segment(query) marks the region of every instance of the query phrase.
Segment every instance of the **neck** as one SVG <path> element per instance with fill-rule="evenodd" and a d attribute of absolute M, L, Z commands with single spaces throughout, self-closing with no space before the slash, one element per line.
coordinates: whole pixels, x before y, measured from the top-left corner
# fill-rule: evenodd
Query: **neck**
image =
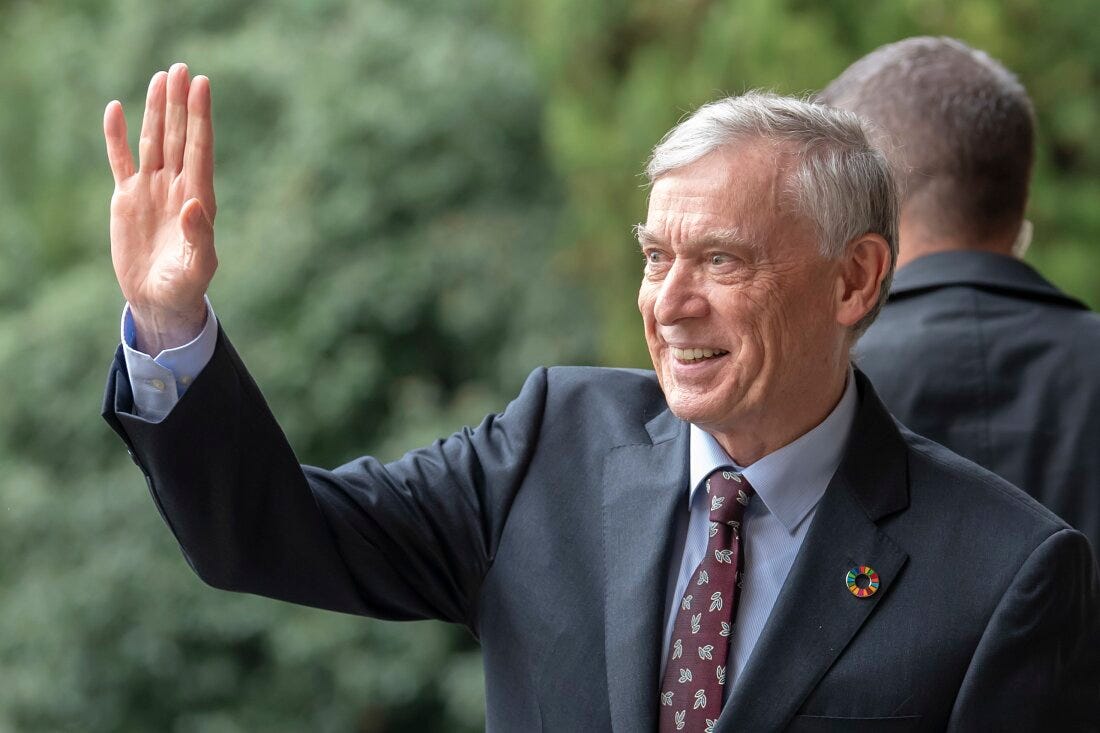
<path fill-rule="evenodd" d="M 927 255 L 952 251 L 982 251 L 1013 257 L 1025 223 L 1017 223 L 994 235 L 981 238 L 971 238 L 955 233 L 947 233 L 936 230 L 924 224 L 924 219 L 911 214 L 907 215 L 903 213 L 899 223 L 899 251 L 896 267 L 900 268 L 914 260 Z"/>
<path fill-rule="evenodd" d="M 837 406 L 845 390 L 848 372 L 848 364 L 845 360 L 842 369 L 834 370 L 826 379 L 805 381 L 802 388 L 793 390 L 782 398 L 782 402 L 790 407 L 785 410 L 777 406 L 780 400 L 776 399 L 750 428 L 746 429 L 743 422 L 739 429 L 718 431 L 708 430 L 718 443 L 737 464 L 744 468 L 787 445 L 821 424 Z"/>

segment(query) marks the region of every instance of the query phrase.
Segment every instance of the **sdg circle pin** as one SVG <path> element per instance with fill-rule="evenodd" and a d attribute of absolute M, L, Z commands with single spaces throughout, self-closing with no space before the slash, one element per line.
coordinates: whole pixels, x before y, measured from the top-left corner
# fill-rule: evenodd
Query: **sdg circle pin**
<path fill-rule="evenodd" d="M 880 580 L 876 571 L 869 566 L 861 565 L 853 568 L 848 572 L 845 580 L 847 588 L 852 594 L 858 598 L 865 598 L 874 594 L 878 589 L 880 585 Z"/>

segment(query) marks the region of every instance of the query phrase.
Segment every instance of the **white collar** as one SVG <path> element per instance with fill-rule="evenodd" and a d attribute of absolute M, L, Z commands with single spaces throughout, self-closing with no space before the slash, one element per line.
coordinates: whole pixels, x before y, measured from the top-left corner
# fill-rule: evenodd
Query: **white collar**
<path fill-rule="evenodd" d="M 857 392 L 853 373 L 849 367 L 845 390 L 840 400 L 824 421 L 795 440 L 746 467 L 738 466 L 711 435 L 695 425 L 691 425 L 689 443 L 690 469 L 689 509 L 696 489 L 714 469 L 728 465 L 743 473 L 769 511 L 779 519 L 789 532 L 793 532 L 823 495 L 842 458 L 847 439 L 854 421 L 857 405 Z"/>

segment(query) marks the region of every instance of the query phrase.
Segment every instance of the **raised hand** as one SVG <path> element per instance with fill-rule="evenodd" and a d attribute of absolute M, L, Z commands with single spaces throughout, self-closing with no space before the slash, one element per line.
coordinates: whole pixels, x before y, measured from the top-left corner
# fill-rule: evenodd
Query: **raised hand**
<path fill-rule="evenodd" d="M 201 75 L 190 80 L 186 65 L 174 64 L 167 73 L 160 71 L 150 81 L 139 145 L 139 168 L 135 170 L 121 104 L 112 100 L 105 109 L 104 126 L 108 157 L 116 185 L 111 202 L 110 230 L 112 258 L 116 276 L 134 317 L 138 349 L 154 356 L 162 350 L 188 343 L 203 329 L 206 313 L 203 297 L 217 267 L 213 228 L 216 206 L 213 184 L 213 136 L 209 79 Z"/>

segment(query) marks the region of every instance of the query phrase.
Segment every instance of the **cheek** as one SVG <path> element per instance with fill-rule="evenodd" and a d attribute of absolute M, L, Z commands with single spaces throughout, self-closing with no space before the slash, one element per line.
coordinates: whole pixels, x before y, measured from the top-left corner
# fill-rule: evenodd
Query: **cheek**
<path fill-rule="evenodd" d="M 761 288 L 754 288 L 739 293 L 736 299 L 731 302 L 720 316 L 725 325 L 727 346 L 739 359 L 757 359 L 761 352 L 766 351 L 772 340 L 777 328 L 777 321 L 782 315 L 782 306 L 769 290 Z"/>
<path fill-rule="evenodd" d="M 810 283 L 806 288 L 793 292 L 779 310 L 774 321 L 773 346 L 777 356 L 785 363 L 782 367 L 784 371 L 789 371 L 801 364 L 803 368 L 812 365 L 820 366 L 830 350 L 825 346 L 836 330 L 831 325 L 828 298 L 821 296 L 820 287 Z M 792 297 L 800 291 L 802 297 Z"/>
<path fill-rule="evenodd" d="M 655 308 L 657 291 L 653 285 L 648 283 L 643 283 L 639 291 L 637 305 L 642 318 L 647 339 L 651 339 L 653 335 L 655 320 Z"/>
<path fill-rule="evenodd" d="M 645 316 L 652 312 L 653 296 L 653 290 L 652 285 L 643 278 L 643 280 L 639 288 L 637 300 L 637 305 L 640 312 Z"/>
<path fill-rule="evenodd" d="M 659 351 L 660 345 L 655 324 L 654 309 L 655 299 L 653 289 L 643 284 L 639 291 L 637 306 L 642 317 L 643 327 L 643 333 L 652 363 L 653 368 L 660 374 L 662 370 L 659 360 Z"/>
<path fill-rule="evenodd" d="M 790 315 L 790 321 L 798 327 L 805 329 L 816 329 L 831 320 L 835 309 L 835 288 L 827 273 L 819 272 L 815 276 L 807 278 L 792 294 L 785 308 Z"/>

